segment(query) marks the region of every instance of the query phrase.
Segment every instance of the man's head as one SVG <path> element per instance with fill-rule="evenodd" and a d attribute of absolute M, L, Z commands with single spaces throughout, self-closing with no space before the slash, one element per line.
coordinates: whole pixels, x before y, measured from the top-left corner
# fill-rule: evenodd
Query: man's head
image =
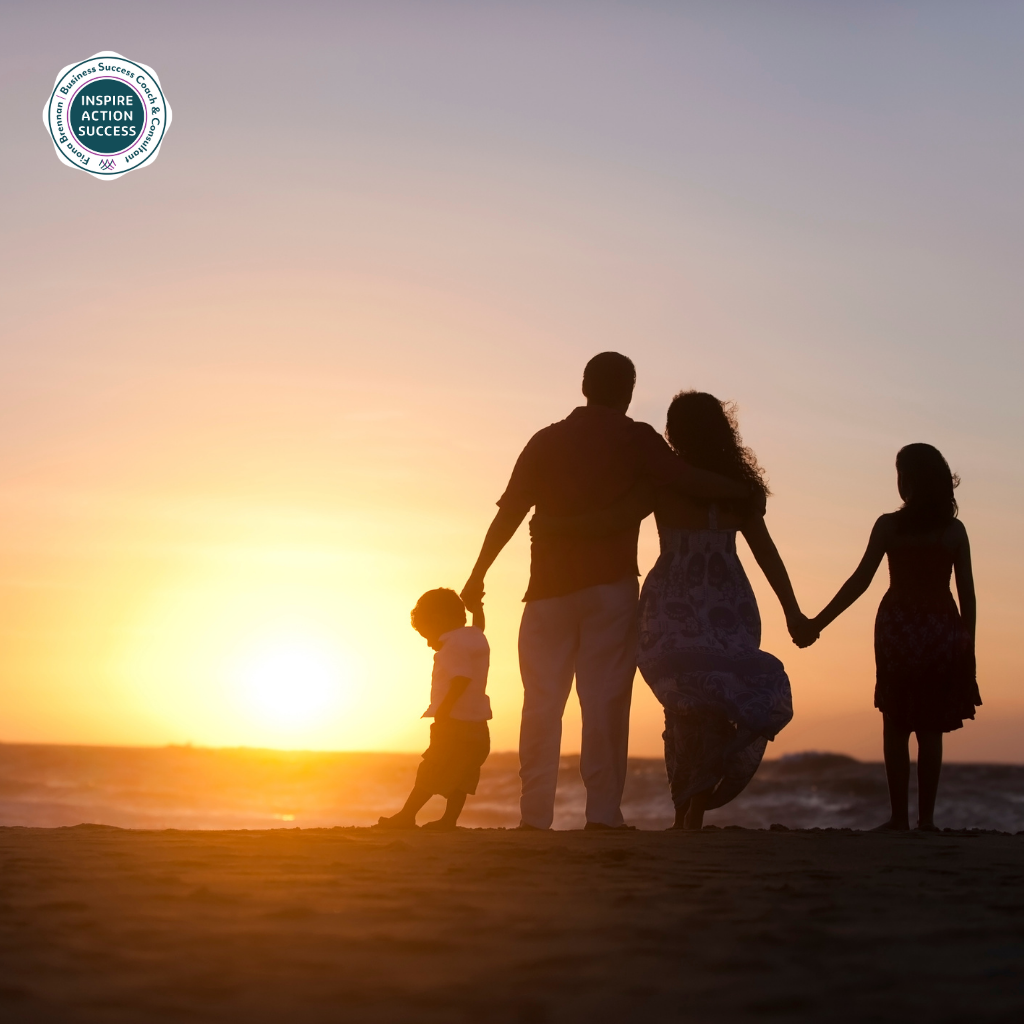
<path fill-rule="evenodd" d="M 411 623 L 414 629 L 422 635 L 433 649 L 439 649 L 441 635 L 466 625 L 466 609 L 458 594 L 452 590 L 445 588 L 439 588 L 425 593 L 420 597 L 411 613 Z"/>
<path fill-rule="evenodd" d="M 582 390 L 588 401 L 588 405 L 598 405 L 608 407 L 624 413 L 628 410 L 636 380 L 636 373 L 634 365 L 630 359 L 616 352 L 603 352 L 593 357 L 587 364 L 584 371 Z"/>

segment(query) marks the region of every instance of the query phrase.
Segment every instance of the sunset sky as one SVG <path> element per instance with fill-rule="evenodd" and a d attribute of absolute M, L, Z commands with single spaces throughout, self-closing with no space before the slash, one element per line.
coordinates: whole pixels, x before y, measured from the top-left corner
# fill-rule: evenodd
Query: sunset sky
<path fill-rule="evenodd" d="M 897 506 L 893 457 L 909 441 L 935 443 L 962 477 L 961 515 L 972 537 L 979 602 L 979 679 L 985 707 L 946 746 L 950 759 L 1024 761 L 1024 469 L 1021 462 L 1024 232 L 1024 6 L 1001 2 L 411 3 L 38 3 L 0 5 L 2 191 L 0 195 L 0 741 L 422 750 L 431 653 L 409 626 L 409 608 L 426 588 L 463 585 L 517 454 L 531 434 L 579 405 L 581 367 L 594 352 L 615 348 L 633 357 L 640 375 L 632 414 L 661 428 L 671 395 L 692 386 L 738 402 L 742 432 L 771 476 L 769 523 L 807 613 L 816 614 L 858 561 L 874 517 Z M 156 69 L 175 115 L 156 163 L 106 183 L 60 164 L 39 115 L 61 67 L 110 49 Z M 885 577 L 809 651 L 793 648 L 774 597 L 745 553 L 765 623 L 764 646 L 786 662 L 797 714 L 768 755 L 818 748 L 880 758 L 882 721 L 873 707 L 872 622 Z M 524 529 L 488 575 L 494 749 L 515 747 L 521 694 L 514 646 L 529 562 Z M 631 753 L 660 754 L 660 709 L 638 678 Z M 650 521 L 642 531 L 641 570 L 653 564 L 658 544 Z M 571 713 L 562 749 L 578 749 L 578 712 Z"/>

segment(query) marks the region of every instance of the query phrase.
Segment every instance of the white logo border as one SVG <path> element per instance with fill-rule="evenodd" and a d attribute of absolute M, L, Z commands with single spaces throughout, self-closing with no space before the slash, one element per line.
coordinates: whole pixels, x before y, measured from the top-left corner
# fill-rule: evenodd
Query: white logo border
<path fill-rule="evenodd" d="M 86 59 L 64 67 L 57 76 L 51 94 L 43 108 L 42 116 L 60 161 L 101 180 L 114 180 L 140 167 L 152 165 L 158 155 L 163 139 L 172 120 L 172 112 L 155 71 L 149 66 L 129 59 L 114 51 L 101 51 Z M 88 165 L 95 160 L 98 169 L 102 154 L 86 153 L 72 147 L 75 141 L 66 117 L 66 105 L 61 113 L 56 102 L 64 98 L 58 94 L 62 84 L 69 88 L 76 83 L 65 82 L 76 70 L 102 58 L 110 58 L 137 69 L 144 75 L 143 92 L 148 92 L 147 85 L 154 91 L 149 93 L 159 98 L 159 120 L 159 134 L 148 142 L 143 139 L 138 145 L 150 148 L 140 160 L 116 171 L 94 169 Z M 58 122 L 63 117 L 65 128 L 61 129 Z M 140 88 L 137 82 L 131 82 L 133 88 Z M 73 158 L 69 153 L 81 154 Z"/>

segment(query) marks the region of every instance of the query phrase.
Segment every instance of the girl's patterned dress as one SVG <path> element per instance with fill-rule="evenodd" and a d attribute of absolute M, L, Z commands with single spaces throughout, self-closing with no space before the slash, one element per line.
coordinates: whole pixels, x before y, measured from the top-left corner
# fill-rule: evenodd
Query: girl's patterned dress
<path fill-rule="evenodd" d="M 644 582 L 640 603 L 638 663 L 642 675 L 664 707 L 666 762 L 674 805 L 682 808 L 693 794 L 713 789 L 707 808 L 721 807 L 741 792 L 756 772 L 768 743 L 793 717 L 790 683 L 780 660 L 760 649 L 761 624 L 756 600 L 736 552 L 736 531 L 718 529 L 715 506 L 711 507 L 708 529 L 693 530 L 659 527 L 661 555 Z"/>
<path fill-rule="evenodd" d="M 973 651 L 949 587 L 954 554 L 940 543 L 928 544 L 901 544 L 888 552 L 890 586 L 880 604 L 875 623 L 876 680 L 875 706 L 907 731 L 946 732 L 961 728 L 964 720 L 975 718 L 975 707 L 982 703 L 976 680 Z"/>

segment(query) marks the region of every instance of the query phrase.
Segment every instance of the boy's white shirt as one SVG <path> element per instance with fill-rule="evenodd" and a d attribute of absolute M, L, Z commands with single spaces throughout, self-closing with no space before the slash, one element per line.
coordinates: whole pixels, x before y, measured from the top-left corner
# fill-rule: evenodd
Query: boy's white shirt
<path fill-rule="evenodd" d="M 441 648 L 435 653 L 432 676 L 430 705 L 422 717 L 433 717 L 448 692 L 452 679 L 460 676 L 468 678 L 470 682 L 451 710 L 450 718 L 466 721 L 484 721 L 492 718 L 490 702 L 485 690 L 489 666 L 489 645 L 483 631 L 473 626 L 464 626 L 440 636 Z"/>

